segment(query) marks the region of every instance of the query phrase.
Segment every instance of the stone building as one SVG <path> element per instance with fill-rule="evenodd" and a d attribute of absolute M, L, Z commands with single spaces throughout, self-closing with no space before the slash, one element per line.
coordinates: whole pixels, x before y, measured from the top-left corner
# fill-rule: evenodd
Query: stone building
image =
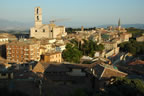
<path fill-rule="evenodd" d="M 117 48 L 118 46 L 116 42 L 102 42 L 103 46 L 104 44 L 105 50 L 109 50 Z"/>
<path fill-rule="evenodd" d="M 128 42 L 129 40 L 132 36 L 132 34 L 130 33 L 124 33 L 120 34 L 120 36 L 121 42 Z"/>
<path fill-rule="evenodd" d="M 81 27 L 81 31 L 84 31 L 84 27 L 82 25 Z"/>
<path fill-rule="evenodd" d="M 136 41 L 139 42 L 144 42 L 144 35 L 141 36 L 136 38 Z"/>
<path fill-rule="evenodd" d="M 67 34 L 65 31 L 65 27 L 63 26 L 57 26 L 53 23 L 55 22 L 51 22 L 51 24 L 42 24 L 42 9 L 40 7 L 36 7 L 35 10 L 35 26 L 30 29 L 30 37 L 34 37 L 39 39 L 44 38 L 60 38 L 66 36 Z"/>

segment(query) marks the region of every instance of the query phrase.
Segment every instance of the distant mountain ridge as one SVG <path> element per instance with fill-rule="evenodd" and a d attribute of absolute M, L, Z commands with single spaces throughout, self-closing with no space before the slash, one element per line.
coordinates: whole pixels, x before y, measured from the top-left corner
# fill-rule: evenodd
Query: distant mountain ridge
<path fill-rule="evenodd" d="M 1 19 L 0 20 L 0 30 L 7 31 L 13 30 L 16 31 L 20 31 L 29 30 L 31 26 L 32 27 L 33 26 L 32 23 L 25 23 L 16 21 L 12 21 Z M 140 29 L 144 29 L 144 24 L 122 24 L 122 27 L 126 28 L 133 27 Z M 106 25 L 102 25 L 96 26 L 97 28 L 100 27 L 107 28 L 109 26 L 118 26 L 114 24 L 108 24 Z"/>
<path fill-rule="evenodd" d="M 144 29 L 144 24 L 122 24 L 121 26 L 125 28 L 133 27 L 136 28 L 140 29 Z M 118 26 L 114 24 L 108 24 L 106 25 L 101 25 L 96 27 L 108 28 L 106 27 L 110 26 Z"/>
<path fill-rule="evenodd" d="M 11 30 L 21 30 L 19 31 L 28 30 L 32 25 L 31 24 L 19 22 L 15 21 L 11 21 L 2 19 L 0 19 L 0 30 L 8 31 Z"/>

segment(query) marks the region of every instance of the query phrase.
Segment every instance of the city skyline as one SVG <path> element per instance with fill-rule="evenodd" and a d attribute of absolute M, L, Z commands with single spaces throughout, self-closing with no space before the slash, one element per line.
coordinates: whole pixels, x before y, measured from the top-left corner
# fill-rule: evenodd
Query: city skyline
<path fill-rule="evenodd" d="M 144 14 L 142 9 L 144 8 L 143 3 L 144 5 L 144 1 L 140 0 L 139 1 L 135 0 L 126 0 L 128 1 L 122 0 L 107 0 L 109 1 L 101 0 L 102 1 L 96 0 L 91 0 L 91 2 L 87 0 L 72 0 L 74 1 L 66 0 L 62 0 L 58 1 L 56 0 L 50 1 L 42 0 L 44 1 L 38 0 L 26 0 L 22 1 L 16 0 L 10 1 L 12 0 L 9 0 L 5 1 L 1 1 L 0 6 L 0 10 L 1 14 L 0 19 L 3 19 L 13 21 L 22 22 L 27 23 L 34 24 L 34 13 L 33 15 L 34 9 L 35 7 L 39 6 L 42 8 L 43 12 L 42 11 L 43 17 L 43 22 L 45 23 L 49 23 L 50 20 L 57 20 L 62 19 L 58 22 L 55 22 L 58 24 L 67 26 L 78 27 L 82 25 L 87 27 L 88 26 L 94 26 L 106 24 L 117 24 L 119 18 L 121 18 L 122 25 L 123 24 L 143 24 L 144 20 Z"/>

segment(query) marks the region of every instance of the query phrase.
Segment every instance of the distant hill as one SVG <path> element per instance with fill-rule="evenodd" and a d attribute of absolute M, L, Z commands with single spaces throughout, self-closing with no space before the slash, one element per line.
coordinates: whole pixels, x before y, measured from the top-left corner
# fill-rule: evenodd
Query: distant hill
<path fill-rule="evenodd" d="M 0 19 L 0 30 L 8 31 L 11 30 L 23 31 L 24 30 L 29 30 L 32 25 L 33 24 L 24 23 L 15 21 L 11 21 L 2 19 Z"/>
<path fill-rule="evenodd" d="M 7 31 L 23 31 L 31 29 L 29 28 L 33 26 L 32 23 L 26 23 L 14 21 L 4 20 L 6 19 L 0 19 L 0 30 Z M 124 24 L 121 26 L 125 28 L 134 27 L 140 29 L 144 29 L 144 24 Z M 112 24 L 108 24 L 106 25 L 102 25 L 96 26 L 97 28 L 100 27 L 107 28 L 107 26 L 118 26 L 113 24 Z"/>
<path fill-rule="evenodd" d="M 122 27 L 126 28 L 133 27 L 140 29 L 144 29 L 144 24 L 122 24 Z M 105 25 L 101 25 L 96 27 L 100 27 L 107 28 L 109 26 L 118 26 L 113 24 L 112 24 L 109 24 Z"/>
<path fill-rule="evenodd" d="M 123 24 L 125 25 L 121 25 L 126 28 L 133 27 L 140 29 L 144 29 L 144 24 Z"/>

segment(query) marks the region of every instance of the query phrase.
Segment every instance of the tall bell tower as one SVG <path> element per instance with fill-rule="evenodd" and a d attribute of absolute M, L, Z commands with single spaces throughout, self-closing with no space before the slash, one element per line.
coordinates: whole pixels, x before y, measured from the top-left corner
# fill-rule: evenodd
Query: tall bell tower
<path fill-rule="evenodd" d="M 35 26 L 41 26 L 42 24 L 42 9 L 40 7 L 36 7 L 35 10 Z"/>
<path fill-rule="evenodd" d="M 119 17 L 118 26 L 118 30 L 121 30 L 121 21 Z"/>
<path fill-rule="evenodd" d="M 118 26 L 121 26 L 121 22 L 119 17 Z"/>

